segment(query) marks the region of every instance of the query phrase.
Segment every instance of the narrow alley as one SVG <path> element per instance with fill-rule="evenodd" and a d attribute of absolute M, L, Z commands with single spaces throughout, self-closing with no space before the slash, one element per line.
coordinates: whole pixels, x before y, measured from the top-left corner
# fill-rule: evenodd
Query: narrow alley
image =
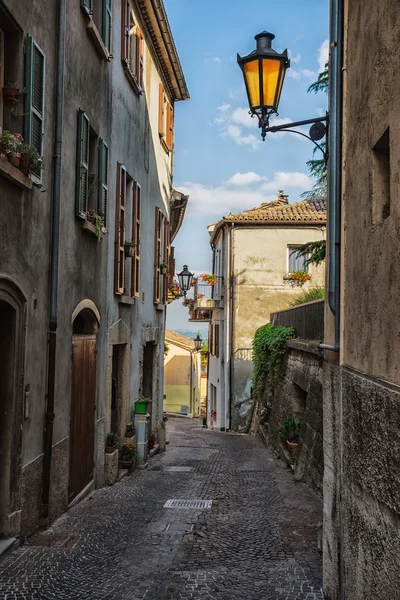
<path fill-rule="evenodd" d="M 59 519 L 48 530 L 37 534 L 7 556 L 0 564 L 0 598 L 4 599 L 155 600 L 189 599 L 304 600 L 321 599 L 322 561 L 317 546 L 318 525 L 322 518 L 322 504 L 304 484 L 295 482 L 291 473 L 253 437 L 237 434 L 216 432 L 201 428 L 199 420 L 169 419 L 170 443 L 165 454 L 154 456 L 146 470 L 138 470 L 114 486 L 97 490 Z M 211 509 L 165 508 L 165 502 L 173 499 L 212 501 Z"/>

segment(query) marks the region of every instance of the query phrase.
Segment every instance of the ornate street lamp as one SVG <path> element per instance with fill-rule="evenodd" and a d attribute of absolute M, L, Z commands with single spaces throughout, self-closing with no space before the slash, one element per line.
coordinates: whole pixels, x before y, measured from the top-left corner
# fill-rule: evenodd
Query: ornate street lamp
<path fill-rule="evenodd" d="M 188 266 L 184 264 L 183 269 L 180 273 L 178 273 L 179 286 L 182 291 L 184 296 L 186 296 L 186 292 L 190 289 L 193 276 L 193 274 L 188 270 Z"/>
<path fill-rule="evenodd" d="M 196 351 L 200 351 L 202 347 L 202 343 L 203 341 L 200 335 L 200 333 L 197 333 L 197 335 L 194 339 L 195 349 Z"/>
<path fill-rule="evenodd" d="M 276 37 L 271 33 L 264 31 L 254 37 L 257 43 L 256 50 L 243 57 L 237 56 L 237 61 L 243 73 L 251 115 L 258 118 L 263 141 L 268 132 L 276 132 L 284 130 L 299 134 L 311 140 L 323 153 L 326 160 L 326 151 L 316 142 L 323 138 L 326 132 L 326 128 L 323 122 L 327 122 L 327 116 L 323 117 L 285 124 L 277 126 L 269 126 L 269 119 L 271 115 L 278 114 L 278 107 L 285 75 L 286 69 L 290 67 L 290 62 L 286 50 L 280 54 L 272 48 L 272 40 Z M 291 128 L 312 123 L 309 137 L 301 132 L 292 130 Z"/>

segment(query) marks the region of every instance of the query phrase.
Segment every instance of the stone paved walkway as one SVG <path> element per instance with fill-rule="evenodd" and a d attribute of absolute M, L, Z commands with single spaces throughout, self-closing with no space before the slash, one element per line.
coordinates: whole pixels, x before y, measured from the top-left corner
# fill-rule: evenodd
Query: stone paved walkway
<path fill-rule="evenodd" d="M 307 487 L 294 481 L 291 473 L 276 461 L 257 440 L 248 436 L 200 429 L 198 421 L 171 419 L 168 424 L 171 442 L 165 454 L 154 457 L 146 471 L 139 471 L 112 487 L 97 491 L 62 517 L 48 530 L 37 535 L 0 562 L 0 599 L 77 600 L 175 600 L 181 599 L 250 600 L 321 600 L 321 557 L 317 549 L 317 524 L 321 519 L 322 504 Z M 212 499 L 212 508 L 203 510 L 164 508 L 164 502 L 173 499 Z M 182 472 L 178 467 L 191 467 Z"/>

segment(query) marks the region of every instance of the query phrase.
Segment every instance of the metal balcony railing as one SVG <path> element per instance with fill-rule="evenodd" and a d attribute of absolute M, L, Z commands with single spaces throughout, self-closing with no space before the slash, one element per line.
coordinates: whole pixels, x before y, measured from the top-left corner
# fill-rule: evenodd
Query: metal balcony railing
<path fill-rule="evenodd" d="M 194 287 L 194 295 L 195 301 L 194 306 L 194 310 L 198 310 L 220 308 L 223 306 L 224 287 L 223 286 L 223 277 L 217 277 L 216 283 L 212 285 L 201 281 L 200 279 L 196 279 Z"/>

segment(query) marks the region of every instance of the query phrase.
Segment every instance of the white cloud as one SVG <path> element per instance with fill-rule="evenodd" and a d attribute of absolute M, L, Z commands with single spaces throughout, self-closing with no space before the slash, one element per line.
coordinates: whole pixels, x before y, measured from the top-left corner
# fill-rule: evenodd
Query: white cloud
<path fill-rule="evenodd" d="M 321 117 L 326 116 L 326 110 L 323 109 L 319 107 L 319 108 L 315 109 L 317 110 L 315 111 L 317 116 Z"/>
<path fill-rule="evenodd" d="M 218 107 L 217 108 L 218 111 L 224 112 L 228 111 L 231 107 L 231 105 L 227 103 L 224 103 Z"/>
<path fill-rule="evenodd" d="M 297 53 L 296 56 L 293 56 L 293 54 L 289 49 L 288 53 L 291 63 L 295 64 L 299 64 L 301 60 L 301 56 L 300 53 Z"/>
<path fill-rule="evenodd" d="M 306 69 L 295 70 L 290 68 L 287 72 L 287 76 L 289 77 L 297 80 L 303 77 L 313 77 L 317 76 L 317 73 L 313 71 Z"/>
<path fill-rule="evenodd" d="M 249 108 L 235 108 L 231 116 L 232 121 L 245 127 L 251 128 L 258 127 L 258 122 L 257 118 L 252 118 L 249 112 Z"/>
<path fill-rule="evenodd" d="M 226 128 L 226 130 L 221 135 L 230 137 L 239 145 L 249 145 L 253 150 L 257 149 L 261 142 L 257 137 L 251 134 L 243 136 L 241 128 L 236 125 L 230 124 Z"/>
<path fill-rule="evenodd" d="M 321 45 L 318 51 L 318 56 L 319 72 L 321 72 L 324 70 L 326 62 L 328 61 L 329 55 L 329 41 L 327 38 Z"/>
<path fill-rule="evenodd" d="M 216 63 L 220 63 L 221 61 L 222 60 L 218 57 L 213 57 L 211 60 Z"/>
<path fill-rule="evenodd" d="M 221 63 L 221 59 L 217 56 L 216 57 L 206 58 L 204 59 L 204 63 L 207 64 L 209 64 L 211 62 L 217 63 Z"/>
<path fill-rule="evenodd" d="M 245 173 L 236 173 L 225 182 L 223 182 L 227 185 L 234 186 L 244 186 L 259 182 L 266 179 L 265 177 L 261 176 L 253 171 Z"/>
<path fill-rule="evenodd" d="M 274 173 L 274 179 L 266 182 L 261 185 L 260 189 L 262 192 L 273 191 L 280 189 L 291 188 L 299 188 L 303 190 L 311 189 L 313 183 L 310 177 L 304 173 L 296 172 L 284 172 L 280 171 Z"/>

